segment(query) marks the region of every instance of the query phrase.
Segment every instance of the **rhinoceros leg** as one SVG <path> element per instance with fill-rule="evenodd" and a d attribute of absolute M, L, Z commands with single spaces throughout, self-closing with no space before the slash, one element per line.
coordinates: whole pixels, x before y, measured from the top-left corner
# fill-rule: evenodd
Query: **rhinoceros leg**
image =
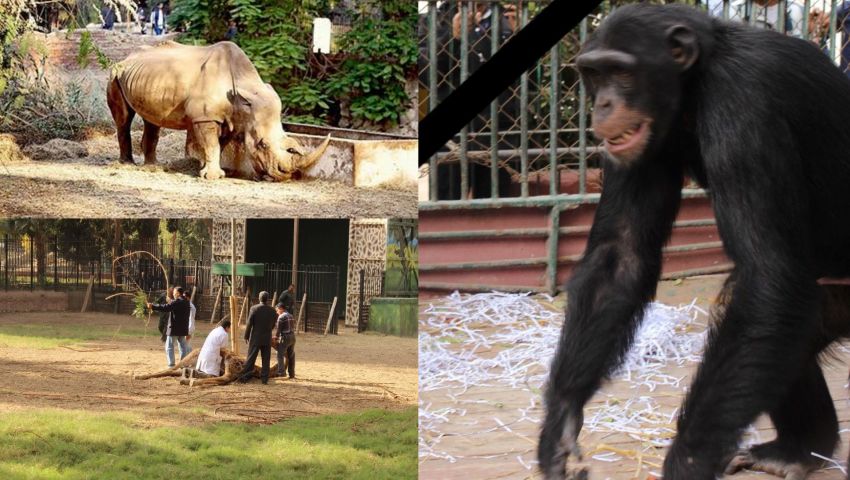
<path fill-rule="evenodd" d="M 109 84 L 107 90 L 107 101 L 116 126 L 120 152 L 120 159 L 122 162 L 133 163 L 132 150 L 131 135 L 130 131 L 135 112 L 126 101 L 120 87 L 117 79 L 113 79 Z"/>
<path fill-rule="evenodd" d="M 221 149 L 219 141 L 221 130 L 220 125 L 215 122 L 199 122 L 193 124 L 193 138 L 198 149 L 203 153 L 202 166 L 200 173 L 201 178 L 210 179 L 224 178 L 225 174 L 220 165 L 220 157 Z"/>
<path fill-rule="evenodd" d="M 145 165 L 152 165 L 156 164 L 156 148 L 159 137 L 160 127 L 144 120 L 144 129 L 142 139 L 142 147 L 145 159 L 144 161 Z"/>

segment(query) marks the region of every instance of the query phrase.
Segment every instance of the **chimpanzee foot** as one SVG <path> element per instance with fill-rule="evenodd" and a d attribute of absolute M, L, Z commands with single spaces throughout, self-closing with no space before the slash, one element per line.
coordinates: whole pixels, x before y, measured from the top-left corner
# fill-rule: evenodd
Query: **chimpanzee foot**
<path fill-rule="evenodd" d="M 810 472 L 820 467 L 822 462 L 815 457 L 805 458 L 800 458 L 800 456 L 787 453 L 776 441 L 750 447 L 750 450 L 743 450 L 734 455 L 727 465 L 724 473 L 729 476 L 743 469 L 764 472 L 788 480 L 805 480 Z"/>
<path fill-rule="evenodd" d="M 576 425 L 581 424 L 575 418 L 571 418 L 567 423 L 564 433 L 557 445 L 550 468 L 543 472 L 545 480 L 588 480 L 588 470 L 587 466 L 578 465 L 568 469 L 568 461 L 571 457 L 578 462 L 582 462 L 583 458 L 581 448 L 577 442 L 578 432 Z"/>

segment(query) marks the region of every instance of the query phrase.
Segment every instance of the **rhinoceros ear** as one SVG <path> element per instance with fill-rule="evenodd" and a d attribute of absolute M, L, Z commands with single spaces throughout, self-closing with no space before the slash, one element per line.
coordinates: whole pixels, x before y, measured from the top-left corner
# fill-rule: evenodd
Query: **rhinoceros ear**
<path fill-rule="evenodd" d="M 229 100 L 232 104 L 238 108 L 251 108 L 251 102 L 245 97 L 237 91 L 233 90 L 229 90 L 227 95 Z"/>

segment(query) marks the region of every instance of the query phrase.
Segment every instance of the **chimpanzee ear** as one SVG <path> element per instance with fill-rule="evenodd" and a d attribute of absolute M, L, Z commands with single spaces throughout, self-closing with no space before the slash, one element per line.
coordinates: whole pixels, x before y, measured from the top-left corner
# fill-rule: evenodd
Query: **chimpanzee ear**
<path fill-rule="evenodd" d="M 684 25 L 674 25 L 668 29 L 666 33 L 671 55 L 676 63 L 680 65 L 682 71 L 689 69 L 697 60 L 699 56 L 699 47 L 696 34 L 693 30 Z"/>

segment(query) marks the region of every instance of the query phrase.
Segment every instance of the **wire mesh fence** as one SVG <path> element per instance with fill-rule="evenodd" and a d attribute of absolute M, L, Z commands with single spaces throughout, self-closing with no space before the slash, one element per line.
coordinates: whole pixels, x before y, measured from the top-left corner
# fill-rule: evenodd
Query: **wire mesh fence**
<path fill-rule="evenodd" d="M 590 101 L 574 64 L 574 59 L 584 41 L 608 13 L 625 1 L 606 1 L 496 99 L 432 158 L 429 167 L 429 201 L 545 196 L 572 194 L 579 200 L 589 193 L 598 191 L 598 177 L 595 173 L 602 149 L 589 130 Z M 508 0 L 504 1 L 481 0 L 459 1 L 419 1 L 419 43 L 420 116 L 432 110 L 547 5 L 549 1 Z M 691 0 L 679 2 L 697 6 L 714 16 L 773 30 L 813 42 L 846 73 L 850 73 L 850 3 L 831 0 Z"/>

